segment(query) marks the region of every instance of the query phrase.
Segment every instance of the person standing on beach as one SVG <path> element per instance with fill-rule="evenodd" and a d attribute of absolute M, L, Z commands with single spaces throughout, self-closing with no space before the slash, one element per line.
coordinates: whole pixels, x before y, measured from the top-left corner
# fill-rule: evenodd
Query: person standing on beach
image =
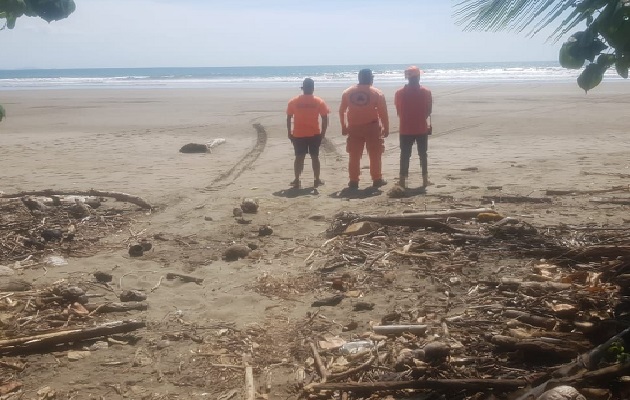
<path fill-rule="evenodd" d="M 400 122 L 399 134 L 400 150 L 400 169 L 399 186 L 405 188 L 409 170 L 409 164 L 413 146 L 416 142 L 422 172 L 422 187 L 429 186 L 427 163 L 428 137 L 431 133 L 430 117 L 432 112 L 432 95 L 430 90 L 420 85 L 420 77 L 422 72 L 417 66 L 411 66 L 405 70 L 405 77 L 409 82 L 395 93 L 395 105 Z"/>
<path fill-rule="evenodd" d="M 287 107 L 287 125 L 288 137 L 291 141 L 293 145 L 295 154 L 294 167 L 295 179 L 290 185 L 294 188 L 300 188 L 300 176 L 303 170 L 304 166 L 305 157 L 307 153 L 311 155 L 315 189 L 324 183 L 320 178 L 320 171 L 319 150 L 321 143 L 325 136 L 328 125 L 328 115 L 330 111 L 324 100 L 314 95 L 314 81 L 310 78 L 305 78 L 301 87 L 303 94 L 290 100 Z M 320 116 L 321 118 L 321 130 L 319 123 Z"/>
<path fill-rule="evenodd" d="M 347 139 L 346 149 L 349 154 L 349 180 L 348 187 L 354 189 L 358 188 L 360 172 L 360 161 L 365 146 L 370 160 L 370 172 L 373 183 L 373 187 L 377 188 L 387 184 L 382 175 L 381 159 L 384 148 L 384 138 L 389 135 L 389 121 L 385 98 L 381 91 L 373 87 L 373 72 L 369 69 L 362 69 L 358 75 L 359 84 L 346 89 L 343 93 L 339 111 L 342 133 Z"/>

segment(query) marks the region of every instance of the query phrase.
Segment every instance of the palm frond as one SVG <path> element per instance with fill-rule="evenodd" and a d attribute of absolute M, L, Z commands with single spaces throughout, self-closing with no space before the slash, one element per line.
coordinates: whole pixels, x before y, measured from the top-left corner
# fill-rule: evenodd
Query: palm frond
<path fill-rule="evenodd" d="M 454 16 L 457 24 L 464 26 L 464 30 L 469 31 L 475 30 L 492 31 L 508 30 L 520 32 L 530 28 L 529 36 L 535 35 L 553 23 L 560 21 L 560 25 L 555 30 L 551 37 L 565 31 L 569 27 L 573 27 L 586 18 L 586 12 L 576 12 L 575 7 L 580 3 L 588 2 L 594 0 L 460 0 L 455 6 Z M 568 17 L 562 18 L 568 13 Z M 574 12 L 569 13 L 570 9 Z"/>

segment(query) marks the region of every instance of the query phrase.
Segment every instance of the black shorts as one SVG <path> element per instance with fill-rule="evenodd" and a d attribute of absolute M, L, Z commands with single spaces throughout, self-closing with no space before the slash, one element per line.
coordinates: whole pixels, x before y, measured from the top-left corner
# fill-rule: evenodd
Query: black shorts
<path fill-rule="evenodd" d="M 319 153 L 319 149 L 321 144 L 322 138 L 320 134 L 315 136 L 307 137 L 293 137 L 292 141 L 294 148 L 295 152 L 295 156 L 299 156 L 306 155 L 307 153 L 311 155 L 311 157 L 318 157 Z"/>

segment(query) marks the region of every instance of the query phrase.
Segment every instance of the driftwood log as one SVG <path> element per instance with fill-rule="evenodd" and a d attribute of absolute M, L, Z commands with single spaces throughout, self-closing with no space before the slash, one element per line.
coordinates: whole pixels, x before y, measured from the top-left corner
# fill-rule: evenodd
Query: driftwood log
<path fill-rule="evenodd" d="M 382 216 L 374 215 L 366 215 L 361 217 L 372 218 L 391 218 L 414 219 L 446 219 L 451 217 L 464 219 L 475 218 L 480 214 L 485 213 L 489 213 L 496 214 L 497 212 L 491 208 L 478 208 L 476 209 L 448 210 L 442 211 L 413 212 L 411 213 L 395 214 Z"/>
<path fill-rule="evenodd" d="M 557 322 L 555 319 L 533 315 L 522 311 L 516 310 L 505 310 L 501 315 L 507 318 L 514 319 L 520 322 L 549 330 L 552 330 L 556 326 Z"/>
<path fill-rule="evenodd" d="M 83 306 L 89 311 L 96 313 L 122 312 L 133 311 L 143 311 L 148 309 L 147 303 L 139 302 L 127 302 L 123 303 L 117 302 L 108 302 L 110 303 L 94 304 L 87 304 Z"/>
<path fill-rule="evenodd" d="M 451 392 L 467 391 L 470 392 L 494 390 L 504 392 L 513 391 L 526 386 L 528 381 L 525 379 L 425 379 L 413 381 L 390 381 L 372 382 L 326 383 L 312 384 L 305 387 L 304 391 L 348 391 L 366 393 L 370 393 L 382 391 L 393 391 L 415 389 L 429 389 L 438 391 Z"/>
<path fill-rule="evenodd" d="M 44 196 L 48 197 L 57 196 L 86 196 L 105 197 L 112 198 L 116 200 L 130 203 L 138 206 L 144 209 L 153 209 L 153 206 L 140 197 L 120 192 L 104 191 L 93 189 L 86 191 L 64 191 L 49 189 L 38 191 L 29 191 L 12 194 L 4 194 L 0 195 L 0 198 L 21 198 L 25 196 Z"/>
<path fill-rule="evenodd" d="M 580 195 L 590 195 L 594 194 L 607 193 L 619 191 L 626 191 L 630 190 L 630 185 L 623 185 L 621 186 L 615 186 L 609 189 L 585 190 L 546 190 L 545 194 L 548 196 L 552 196 L 573 195 L 571 194 Z"/>
<path fill-rule="evenodd" d="M 596 367 L 607 355 L 607 351 L 612 344 L 618 341 L 625 343 L 630 339 L 630 328 L 628 328 L 586 353 L 578 357 L 574 362 L 561 366 L 552 373 L 552 378 L 524 392 L 515 400 L 528 400 L 536 398 L 546 391 L 563 384 L 577 384 L 581 382 L 589 383 L 594 380 L 601 379 L 603 375 L 607 380 L 619 373 L 627 373 L 630 363 L 620 364 L 597 371 L 593 371 Z"/>
<path fill-rule="evenodd" d="M 487 203 L 495 202 L 500 203 L 517 203 L 515 204 L 530 203 L 540 204 L 547 203 L 551 203 L 552 199 L 544 197 L 539 197 L 517 196 L 502 196 L 483 196 L 482 200 Z"/>
<path fill-rule="evenodd" d="M 614 198 L 593 198 L 589 200 L 589 201 L 593 203 L 604 204 L 628 205 L 630 205 L 630 198 L 618 198 L 612 197 Z"/>
<path fill-rule="evenodd" d="M 53 350 L 55 345 L 93 339 L 107 335 L 126 333 L 145 327 L 145 323 L 141 321 L 117 321 L 93 327 L 80 329 L 65 330 L 30 336 L 4 340 L 0 340 L 0 355 L 19 354 L 45 350 L 49 351 Z"/>
<path fill-rule="evenodd" d="M 504 349 L 510 351 L 521 351 L 526 358 L 532 358 L 543 361 L 556 360 L 568 361 L 574 358 L 580 354 L 579 350 L 573 343 L 564 341 L 557 339 L 540 338 L 528 339 L 519 339 L 508 336 L 496 335 L 491 338 L 491 342 L 500 349 Z"/>

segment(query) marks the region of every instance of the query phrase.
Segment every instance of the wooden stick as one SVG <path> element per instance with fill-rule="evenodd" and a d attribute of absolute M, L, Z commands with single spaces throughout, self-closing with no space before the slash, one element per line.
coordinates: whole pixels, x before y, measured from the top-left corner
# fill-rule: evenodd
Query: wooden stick
<path fill-rule="evenodd" d="M 0 198 L 20 198 L 24 196 L 44 196 L 48 197 L 55 196 L 84 196 L 107 197 L 113 198 L 118 201 L 128 202 L 129 203 L 134 204 L 144 209 L 153 209 L 153 206 L 140 197 L 120 192 L 104 191 L 93 189 L 86 191 L 68 191 L 60 190 L 46 189 L 39 191 L 32 191 L 20 192 L 16 194 L 4 194 L 0 195 Z"/>
<path fill-rule="evenodd" d="M 529 383 L 524 379 L 422 379 L 424 380 L 403 381 L 360 382 L 360 383 L 351 382 L 345 383 L 326 383 L 312 384 L 305 387 L 304 391 L 341 391 L 364 392 L 393 391 L 413 389 L 428 389 L 451 392 L 462 391 L 482 391 L 495 390 L 504 392 L 515 390 L 519 388 L 524 387 Z"/>
<path fill-rule="evenodd" d="M 167 273 L 166 275 L 166 279 L 169 280 L 180 279 L 184 282 L 190 282 L 194 283 L 199 284 L 203 283 L 204 279 L 202 278 L 198 278 L 190 276 L 177 273 Z"/>
<path fill-rule="evenodd" d="M 411 333 L 417 335 L 424 335 L 427 329 L 427 325 L 381 325 L 377 326 L 373 326 L 373 331 L 377 334 L 382 335 L 386 335 L 407 333 Z"/>
<path fill-rule="evenodd" d="M 589 195 L 593 194 L 606 193 L 618 191 L 625 191 L 630 190 L 630 186 L 626 185 L 621 186 L 615 186 L 609 189 L 589 190 L 546 190 L 546 196 L 557 196 L 575 194 L 579 195 L 584 194 Z"/>
<path fill-rule="evenodd" d="M 498 196 L 482 196 L 483 200 L 488 203 L 492 202 L 503 203 L 534 203 L 538 204 L 545 203 L 551 203 L 553 199 L 549 198 L 540 198 L 524 196 L 512 196 L 500 195 Z"/>
<path fill-rule="evenodd" d="M 542 317 L 529 314 L 528 313 L 516 310 L 506 310 L 501 314 L 507 318 L 516 319 L 517 321 L 525 323 L 534 326 L 540 327 L 548 330 L 552 330 L 556 325 L 557 321 L 552 318 Z"/>
<path fill-rule="evenodd" d="M 593 198 L 589 200 L 589 202 L 601 204 L 607 204 L 626 205 L 630 205 L 630 198 Z"/>
<path fill-rule="evenodd" d="M 256 400 L 256 393 L 252 366 L 245 366 L 245 400 Z"/>
<path fill-rule="evenodd" d="M 127 302 L 123 303 L 117 302 L 108 302 L 110 303 L 94 304 L 86 304 L 84 307 L 89 311 L 93 313 L 123 312 L 132 311 L 143 311 L 148 309 L 148 304 L 143 302 Z"/>
<path fill-rule="evenodd" d="M 378 357 L 374 354 L 368 361 L 355 368 L 353 368 L 343 372 L 335 374 L 330 374 L 328 377 L 328 381 L 332 381 L 339 380 L 343 379 L 370 367 Z"/>
<path fill-rule="evenodd" d="M 313 342 L 310 342 L 309 344 L 313 353 L 313 355 L 315 362 L 317 368 L 321 378 L 322 383 L 326 382 L 328 374 L 319 354 L 318 350 Z"/>
<path fill-rule="evenodd" d="M 145 323 L 140 321 L 116 321 L 94 327 L 53 332 L 44 334 L 16 338 L 0 341 L 0 355 L 25 353 L 27 352 L 43 350 L 48 351 L 53 351 L 55 346 L 60 344 L 87 340 L 109 335 L 125 333 L 145 327 Z"/>
<path fill-rule="evenodd" d="M 464 219 L 471 218 L 476 218 L 481 213 L 488 213 L 497 214 L 496 210 L 489 208 L 479 208 L 475 209 L 450 210 L 442 211 L 432 211 L 408 213 L 387 215 L 381 217 L 391 217 L 407 219 L 446 219 L 450 217 L 460 218 Z M 377 218 L 380 216 L 374 215 L 368 215 L 364 217 Z"/>

